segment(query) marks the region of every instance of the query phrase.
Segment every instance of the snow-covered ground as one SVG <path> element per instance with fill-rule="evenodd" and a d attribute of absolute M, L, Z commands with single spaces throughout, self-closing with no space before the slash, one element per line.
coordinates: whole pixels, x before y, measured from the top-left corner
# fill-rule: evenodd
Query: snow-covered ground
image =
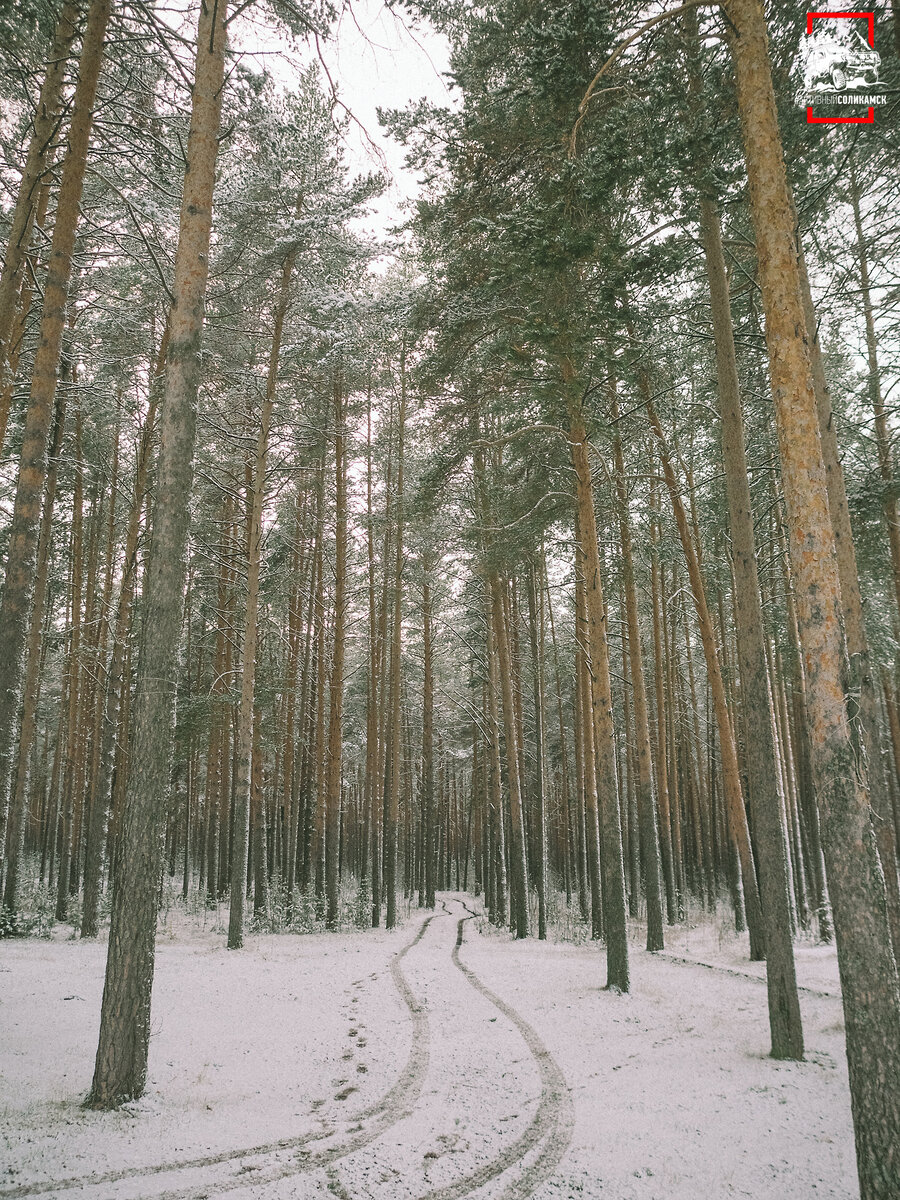
<path fill-rule="evenodd" d="M 350 1197 L 354 1200 L 538 1199 L 675 1200 L 850 1198 L 858 1195 L 836 963 L 833 948 L 801 945 L 797 953 L 808 1060 L 787 1064 L 770 1060 L 763 967 L 747 962 L 745 942 L 709 919 L 693 928 L 668 930 L 667 952 L 653 957 L 633 943 L 631 994 L 606 993 L 602 947 L 590 944 L 515 942 L 473 917 L 472 898 L 444 894 L 434 916 L 414 911 L 401 929 L 332 934 L 254 936 L 240 953 L 226 951 L 222 934 L 181 919 L 163 927 L 159 941 L 148 1091 L 143 1100 L 111 1115 L 81 1109 L 93 1068 L 105 955 L 104 944 L 53 939 L 0 942 L 0 1198 L 36 1195 L 115 1200 Z"/>

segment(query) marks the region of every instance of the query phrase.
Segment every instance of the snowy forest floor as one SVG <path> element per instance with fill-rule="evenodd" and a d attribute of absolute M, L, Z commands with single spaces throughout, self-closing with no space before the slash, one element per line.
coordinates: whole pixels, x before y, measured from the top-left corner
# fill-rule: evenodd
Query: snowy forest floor
<path fill-rule="evenodd" d="M 252 935 L 241 952 L 228 952 L 217 925 L 172 908 L 159 932 L 148 1090 L 143 1100 L 107 1115 L 80 1108 L 93 1072 L 106 945 L 67 939 L 68 927 L 57 925 L 52 938 L 0 941 L 0 1196 L 82 1197 L 97 1200 L 351 1198 L 355 1200 L 512 1200 L 533 1195 L 538 1200 L 692 1200 L 696 1197 L 776 1200 L 858 1196 L 836 959 L 833 948 L 801 944 L 796 951 L 808 1056 L 802 1064 L 769 1059 L 764 966 L 747 961 L 746 941 L 710 915 L 667 933 L 667 951 L 655 956 L 643 952 L 639 925 L 633 926 L 631 994 L 604 992 L 603 949 L 594 943 L 514 941 L 479 918 L 473 898 L 445 892 L 433 916 L 412 908 L 401 929 L 305 935 Z"/>

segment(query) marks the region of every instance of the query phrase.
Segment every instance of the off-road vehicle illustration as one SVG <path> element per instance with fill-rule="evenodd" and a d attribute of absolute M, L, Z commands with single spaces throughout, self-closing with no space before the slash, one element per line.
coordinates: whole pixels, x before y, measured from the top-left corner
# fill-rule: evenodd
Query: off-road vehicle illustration
<path fill-rule="evenodd" d="M 877 84 L 881 57 L 845 19 L 839 19 L 821 24 L 807 40 L 804 67 L 804 86 L 809 91 L 843 91 L 849 87 L 870 86 Z"/>

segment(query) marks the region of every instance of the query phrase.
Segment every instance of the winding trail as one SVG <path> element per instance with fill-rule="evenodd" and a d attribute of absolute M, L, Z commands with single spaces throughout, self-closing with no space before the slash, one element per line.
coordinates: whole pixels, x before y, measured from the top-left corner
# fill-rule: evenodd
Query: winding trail
<path fill-rule="evenodd" d="M 461 1200 L 479 1193 L 500 1200 L 524 1200 L 554 1173 L 568 1148 L 574 1123 L 573 1105 L 563 1073 L 534 1028 L 512 1006 L 490 989 L 462 957 L 466 924 L 479 915 L 459 898 L 448 897 L 439 911 L 422 920 L 415 935 L 389 960 L 389 972 L 411 1020 L 411 1042 L 406 1064 L 393 1086 L 367 1107 L 333 1122 L 324 1130 L 186 1160 L 0 1190 L 0 1200 L 34 1196 L 75 1196 L 90 1200 L 211 1200 L 234 1191 L 265 1200 L 331 1195 L 359 1200 L 394 1200 L 398 1196 L 427 1200 Z"/>
<path fill-rule="evenodd" d="M 431 1005 L 450 1004 L 454 1023 L 463 1012 L 468 1023 L 465 1038 L 456 1033 L 449 1063 L 460 1077 L 478 1077 L 479 1097 L 470 1094 L 461 1108 L 457 1086 L 447 1086 L 447 1078 L 436 1078 L 437 1111 L 433 1116 L 425 1109 L 412 1115 L 420 1129 L 395 1126 L 387 1143 L 371 1147 L 384 1163 L 404 1162 L 408 1169 L 384 1189 L 372 1164 L 345 1160 L 336 1175 L 353 1197 L 388 1197 L 403 1185 L 403 1195 L 416 1195 L 419 1200 L 461 1200 L 493 1185 L 489 1194 L 503 1200 L 524 1200 L 552 1175 L 568 1148 L 574 1123 L 574 1109 L 563 1073 L 532 1026 L 508 1003 L 495 994 L 461 958 L 466 923 L 479 915 L 461 900 L 450 896 L 449 902 L 460 906 L 468 914 L 458 919 L 441 899 L 441 907 L 450 921 L 441 922 L 454 940 L 448 942 L 450 962 L 468 986 L 462 993 L 443 968 L 429 987 Z M 449 1127 L 451 1118 L 462 1125 L 472 1142 L 456 1176 L 437 1186 L 428 1186 L 428 1170 L 422 1170 L 419 1182 L 409 1149 L 431 1115 L 434 1130 Z M 511 1097 L 515 1109 L 524 1108 L 535 1071 L 540 1089 L 533 1114 L 521 1132 L 498 1135 L 496 1118 L 492 1129 L 490 1116 L 497 1100 Z M 497 1011 L 508 1025 L 490 1038 L 495 1044 L 502 1035 L 506 1056 L 492 1064 L 478 1032 L 480 1022 L 498 1022 Z M 532 1062 L 523 1069 L 515 1051 L 523 1042 Z M 484 1011 L 468 989 L 473 989 L 491 1008 Z M 444 1032 L 444 1022 L 433 1022 L 435 1038 Z M 464 1162 L 477 1154 L 483 1159 L 474 1168 Z M 479 1112 L 477 1103 L 485 1104 L 485 1113 Z"/>
<path fill-rule="evenodd" d="M 248 1185 L 247 1174 L 256 1170 L 253 1160 L 293 1153 L 302 1155 L 299 1161 L 295 1158 L 290 1167 L 290 1173 L 313 1171 L 361 1148 L 381 1135 L 394 1121 L 401 1120 L 412 1107 L 420 1091 L 428 1066 L 428 1025 L 427 1016 L 409 986 L 401 970 L 401 961 L 421 941 L 435 916 L 431 915 L 423 921 L 414 937 L 393 956 L 388 967 L 394 983 L 410 1014 L 412 1022 L 412 1040 L 405 1068 L 389 1091 L 366 1109 L 348 1116 L 344 1123 L 352 1129 L 335 1144 L 315 1151 L 314 1144 L 335 1138 L 338 1132 L 312 1133 L 181 1161 L 109 1171 L 99 1175 L 73 1177 L 53 1182 L 0 1189 L 0 1200 L 43 1195 L 55 1195 L 78 1189 L 81 1197 L 90 1197 L 98 1188 L 103 1200 L 110 1200 L 109 1185 L 137 1181 L 137 1188 L 119 1187 L 114 1193 L 117 1200 L 132 1195 L 143 1199 L 152 1196 L 158 1200 L 173 1200 L 177 1197 L 199 1196 L 214 1189 L 216 1193 Z M 192 1185 L 174 1190 L 157 1191 L 153 1185 L 166 1184 L 166 1176 L 188 1176 L 203 1171 L 203 1178 Z M 208 1168 L 227 1167 L 233 1170 L 236 1162 L 240 1163 L 238 1178 L 218 1178 Z M 254 1175 L 252 1183 L 262 1182 L 262 1175 Z"/>
<path fill-rule="evenodd" d="M 457 901 L 471 914 L 458 921 L 456 942 L 451 956 L 454 964 L 472 987 L 490 1001 L 518 1030 L 538 1065 L 541 1079 L 541 1097 L 535 1116 L 523 1134 L 491 1161 L 478 1170 L 444 1187 L 426 1193 L 420 1200 L 458 1200 L 497 1178 L 513 1167 L 519 1165 L 536 1146 L 546 1139 L 540 1153 L 503 1191 L 502 1200 L 517 1200 L 528 1196 L 553 1173 L 568 1148 L 574 1122 L 574 1110 L 564 1076 L 543 1041 L 521 1015 L 486 986 L 471 968 L 461 961 L 460 954 L 464 939 L 464 925 L 478 915 L 461 901 Z"/>

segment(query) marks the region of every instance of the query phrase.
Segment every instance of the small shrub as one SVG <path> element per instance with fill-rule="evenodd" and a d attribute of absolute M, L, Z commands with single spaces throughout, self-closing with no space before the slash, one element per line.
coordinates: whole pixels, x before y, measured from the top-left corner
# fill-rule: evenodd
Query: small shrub
<path fill-rule="evenodd" d="M 47 884 L 42 884 L 29 873 L 25 873 L 20 891 L 18 908 L 15 912 L 5 908 L 0 909 L 0 937 L 38 937 L 50 939 L 55 921 L 55 896 Z"/>

